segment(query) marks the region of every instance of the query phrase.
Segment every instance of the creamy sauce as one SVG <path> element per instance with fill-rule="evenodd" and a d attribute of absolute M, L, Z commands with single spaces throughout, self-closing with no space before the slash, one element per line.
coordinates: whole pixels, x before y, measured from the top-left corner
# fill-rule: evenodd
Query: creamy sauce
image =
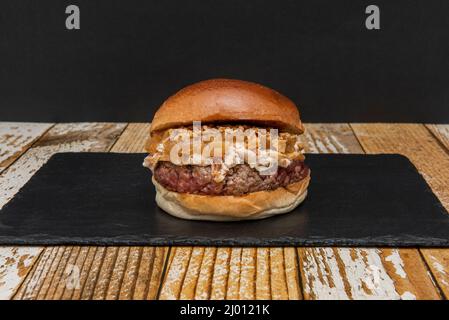
<path fill-rule="evenodd" d="M 255 169 L 261 174 L 272 174 L 276 172 L 277 166 L 286 167 L 295 159 L 303 160 L 304 149 L 297 135 L 284 132 L 278 134 L 262 128 L 237 126 L 223 127 L 212 127 L 203 125 L 200 130 L 193 130 L 189 128 L 183 128 L 169 129 L 158 136 L 150 143 L 149 154 L 145 159 L 143 165 L 153 170 L 158 161 L 169 161 L 177 165 L 190 165 L 211 166 L 213 178 L 217 182 L 222 181 L 230 169 L 240 164 L 246 164 Z"/>

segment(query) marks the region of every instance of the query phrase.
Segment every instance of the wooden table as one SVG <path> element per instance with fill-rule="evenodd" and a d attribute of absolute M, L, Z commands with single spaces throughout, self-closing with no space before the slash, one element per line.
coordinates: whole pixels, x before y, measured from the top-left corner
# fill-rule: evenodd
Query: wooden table
<path fill-rule="evenodd" d="M 326 247 L 316 248 L 299 247 L 269 248 L 163 247 L 118 247 L 53 246 L 49 247 L 0 247 L 0 299 L 312 299 L 444 299 L 449 297 L 449 249 L 335 248 Z M 0 123 L 0 208 L 9 201 L 53 153 L 68 151 L 142 152 L 149 125 L 140 123 Z M 449 125 L 395 124 L 310 124 L 306 125 L 305 144 L 309 153 L 400 153 L 406 155 L 418 168 L 444 205 L 449 211 Z"/>

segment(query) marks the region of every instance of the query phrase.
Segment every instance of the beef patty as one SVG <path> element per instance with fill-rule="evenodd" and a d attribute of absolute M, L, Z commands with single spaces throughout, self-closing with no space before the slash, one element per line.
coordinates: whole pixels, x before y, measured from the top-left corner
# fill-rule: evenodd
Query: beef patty
<path fill-rule="evenodd" d="M 216 183 L 213 179 L 210 166 L 199 166 L 191 165 L 179 166 L 175 165 L 170 162 L 162 161 L 157 164 L 154 173 L 155 180 L 165 188 L 171 191 L 182 193 L 188 193 L 208 195 L 240 195 L 253 192 L 267 190 L 271 190 L 297 182 L 305 178 L 309 173 L 309 169 L 302 161 L 294 160 L 287 168 L 279 167 L 276 173 L 272 175 L 260 175 L 258 171 L 245 164 L 238 165 L 230 169 L 227 173 L 223 181 Z"/>

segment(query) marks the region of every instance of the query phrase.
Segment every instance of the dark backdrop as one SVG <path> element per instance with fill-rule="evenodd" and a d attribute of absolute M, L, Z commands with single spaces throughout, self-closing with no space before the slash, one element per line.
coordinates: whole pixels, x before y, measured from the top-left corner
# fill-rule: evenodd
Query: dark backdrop
<path fill-rule="evenodd" d="M 449 1 L 417 0 L 300 0 L 176 0 L 1 0 L 0 5 L 0 120 L 39 121 L 149 121 L 155 110 L 165 98 L 185 85 L 207 78 L 220 77 L 238 78 L 258 82 L 276 89 L 293 99 L 301 108 L 304 120 L 309 122 L 360 121 L 449 122 Z M 81 30 L 65 30 L 65 7 L 71 4 L 79 5 L 81 12 Z M 365 7 L 370 4 L 379 5 L 381 12 L 381 30 L 366 30 L 365 25 Z"/>

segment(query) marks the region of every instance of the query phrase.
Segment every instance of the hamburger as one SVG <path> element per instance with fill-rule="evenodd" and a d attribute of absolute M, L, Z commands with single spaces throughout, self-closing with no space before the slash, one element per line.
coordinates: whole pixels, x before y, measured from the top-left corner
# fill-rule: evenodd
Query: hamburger
<path fill-rule="evenodd" d="M 152 181 L 156 189 L 156 201 L 159 207 L 169 214 L 183 219 L 225 221 L 252 219 L 261 219 L 291 211 L 305 200 L 311 172 L 304 162 L 304 150 L 299 137 L 305 131 L 298 110 L 292 101 L 275 91 L 261 85 L 245 81 L 225 79 L 213 79 L 200 82 L 186 87 L 167 99 L 157 111 L 151 124 L 146 149 L 149 154 L 144 161 L 144 166 L 152 170 Z"/>

